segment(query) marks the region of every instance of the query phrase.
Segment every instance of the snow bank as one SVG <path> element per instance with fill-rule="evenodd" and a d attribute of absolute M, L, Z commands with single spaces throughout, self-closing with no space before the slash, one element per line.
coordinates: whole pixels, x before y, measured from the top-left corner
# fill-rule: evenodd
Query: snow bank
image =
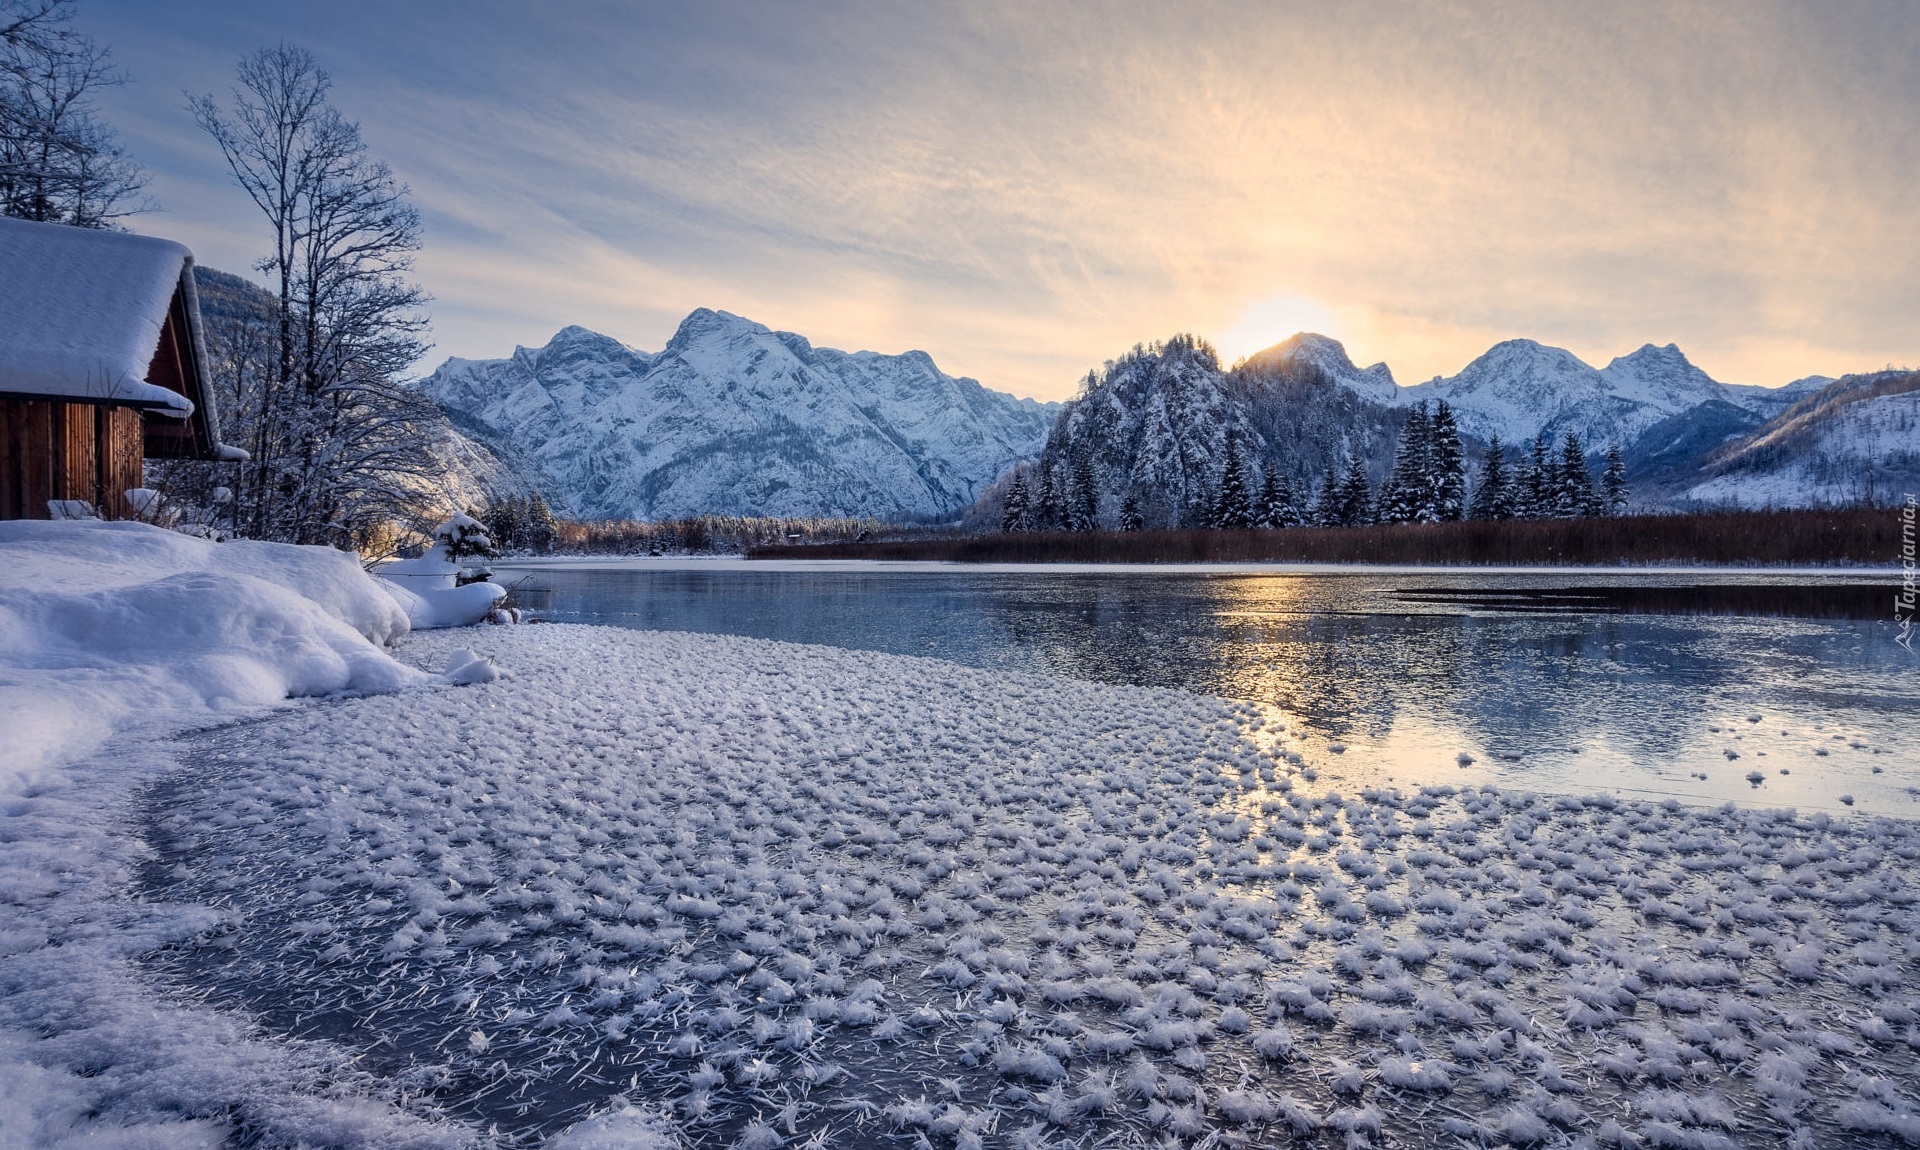
<path fill-rule="evenodd" d="M 252 542 L 214 543 L 134 522 L 0 522 L 0 731 L 0 783 L 85 756 L 117 732 L 144 723 L 176 728 L 222 714 L 298 696 L 389 691 L 424 678 L 381 650 L 408 631 L 407 615 L 363 573 L 353 557 L 331 549 Z"/>
<path fill-rule="evenodd" d="M 412 630 L 426 630 L 470 626 L 486 620 L 506 596 L 506 588 L 490 582 L 477 582 L 455 587 L 451 585 L 452 573 L 446 574 L 447 586 L 440 585 L 438 576 L 419 578 L 384 569 L 377 576 L 378 587 L 405 613 Z"/>

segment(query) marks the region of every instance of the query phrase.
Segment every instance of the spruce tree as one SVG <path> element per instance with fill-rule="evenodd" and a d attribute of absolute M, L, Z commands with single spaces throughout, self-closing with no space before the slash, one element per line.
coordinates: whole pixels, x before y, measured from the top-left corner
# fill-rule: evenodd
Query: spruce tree
<path fill-rule="evenodd" d="M 1291 476 L 1287 478 L 1283 491 L 1285 517 L 1282 521 L 1283 526 L 1295 527 L 1313 525 L 1313 499 L 1314 489 L 1312 477 L 1304 462 L 1296 462 Z"/>
<path fill-rule="evenodd" d="M 1092 491 L 1092 469 L 1081 467 L 1080 461 L 1072 461 L 1060 486 L 1060 528 L 1069 532 L 1092 532 L 1091 506 L 1096 496 Z"/>
<path fill-rule="evenodd" d="M 1043 460 L 1040 466 L 1040 478 L 1036 495 L 1029 514 L 1032 529 L 1040 531 L 1051 531 L 1059 528 L 1061 521 L 1061 494 L 1053 469 Z"/>
<path fill-rule="evenodd" d="M 1371 521 L 1372 491 L 1363 463 L 1357 455 L 1349 453 L 1346 471 L 1340 481 L 1337 500 L 1338 508 L 1338 522 L 1344 526 L 1362 525 Z"/>
<path fill-rule="evenodd" d="M 1329 461 L 1312 513 L 1313 523 L 1318 526 L 1334 526 L 1339 524 L 1339 481 L 1334 465 Z"/>
<path fill-rule="evenodd" d="M 1502 520 L 1512 518 L 1515 510 L 1514 490 L 1507 471 L 1504 446 L 1496 435 L 1490 441 L 1483 465 L 1481 479 L 1474 496 L 1470 517 L 1477 520 Z"/>
<path fill-rule="evenodd" d="M 1091 531 L 1096 528 L 1098 521 L 1099 491 L 1089 450 L 1079 455 L 1074 461 L 1072 469 L 1071 530 L 1080 531 Z"/>
<path fill-rule="evenodd" d="M 1119 529 L 1124 532 L 1136 532 L 1144 529 L 1144 520 L 1138 494 L 1130 490 L 1123 499 L 1119 519 Z"/>
<path fill-rule="evenodd" d="M 535 491 L 527 500 L 523 541 L 527 549 L 535 554 L 551 554 L 559 540 L 559 528 L 551 509 L 541 492 Z"/>
<path fill-rule="evenodd" d="M 1002 532 L 1010 533 L 1028 530 L 1029 492 L 1024 472 L 1017 469 L 1004 497 L 1001 525 Z"/>
<path fill-rule="evenodd" d="M 1555 473 L 1556 469 L 1546 432 L 1542 430 L 1536 436 L 1526 460 L 1523 472 L 1521 496 L 1524 505 L 1523 516 L 1529 518 L 1543 518 L 1552 516 L 1553 490 L 1557 484 Z"/>
<path fill-rule="evenodd" d="M 1563 518 L 1584 517 L 1595 513 L 1596 501 L 1591 474 L 1586 461 L 1584 450 L 1576 434 L 1569 430 L 1563 439 L 1553 495 L 1553 515 Z"/>
<path fill-rule="evenodd" d="M 1623 514 L 1627 504 L 1627 485 L 1624 461 L 1619 445 L 1615 443 L 1610 445 L 1607 452 L 1605 468 L 1602 475 L 1600 492 L 1601 514 L 1612 516 Z"/>
<path fill-rule="evenodd" d="M 1428 518 L 1429 475 L 1432 453 L 1431 422 L 1426 403 L 1422 401 L 1412 408 L 1402 429 L 1392 470 L 1382 486 L 1378 498 L 1378 519 L 1383 522 L 1408 522 Z"/>
<path fill-rule="evenodd" d="M 1276 464 L 1269 464 L 1265 471 L 1254 514 L 1254 526 L 1269 529 L 1285 526 L 1281 487 L 1284 480 Z"/>
<path fill-rule="evenodd" d="M 1442 399 L 1438 403 L 1430 424 L 1429 477 L 1432 521 L 1457 521 L 1464 516 L 1466 502 L 1466 472 L 1465 453 L 1455 418 L 1449 405 Z"/>
<path fill-rule="evenodd" d="M 492 501 L 481 518 L 487 533 L 503 551 L 511 553 L 524 549 L 523 537 L 525 533 L 525 509 L 520 497 L 507 496 Z"/>
<path fill-rule="evenodd" d="M 1229 435 L 1226 455 L 1214 508 L 1214 526 L 1225 529 L 1244 529 L 1253 525 L 1252 510 L 1245 467 L 1236 437 Z"/>

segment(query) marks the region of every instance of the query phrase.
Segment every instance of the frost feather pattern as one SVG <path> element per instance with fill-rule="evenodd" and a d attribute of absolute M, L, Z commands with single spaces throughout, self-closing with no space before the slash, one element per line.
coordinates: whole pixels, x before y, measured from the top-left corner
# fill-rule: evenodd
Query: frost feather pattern
<path fill-rule="evenodd" d="M 355 1019 L 336 1039 L 357 1050 L 412 1051 L 387 1073 L 431 1086 L 416 1105 L 528 1139 L 608 1106 L 649 1108 L 622 1123 L 672 1122 L 686 1145 L 1029 1144 L 1066 1140 L 1136 1145 L 1244 1131 L 1255 1145 L 1321 1129 L 1361 1136 L 1351 1144 L 1569 1140 L 1605 1122 L 1657 1143 L 1838 1138 L 1841 1128 L 1898 1130 L 1914 1119 L 1913 824 L 1445 787 L 1314 795 L 1259 738 L 1255 711 L 1191 694 L 982 672 L 931 660 L 733 638 L 554 626 L 493 632 L 486 646 L 520 677 L 418 703 L 389 695 L 289 713 L 177 790 L 151 827 L 159 902 L 209 905 L 225 926 L 163 960 L 281 1034 L 308 1034 L 312 1019 Z M 408 647 L 435 663 L 460 637 L 430 632 Z"/>

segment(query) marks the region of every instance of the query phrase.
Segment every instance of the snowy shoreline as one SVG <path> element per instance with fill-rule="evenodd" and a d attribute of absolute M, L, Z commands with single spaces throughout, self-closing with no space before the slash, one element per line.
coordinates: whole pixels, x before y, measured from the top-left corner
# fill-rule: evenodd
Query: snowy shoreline
<path fill-rule="evenodd" d="M 139 793 L 50 788 L 18 801 L 3 870 L 14 889 L 45 868 L 52 827 L 72 824 L 59 889 L 27 904 L 5 963 L 7 1058 L 89 1067 L 89 1079 L 58 1079 L 113 1121 L 185 1115 L 203 1135 L 234 1114 L 276 1139 L 418 1145 L 532 1144 L 604 1112 L 554 1145 L 649 1130 L 639 1145 L 1060 1145 L 1098 1136 L 1147 1147 L 1169 1136 L 1266 1145 L 1311 1128 L 1359 1145 L 1642 1139 L 1655 1145 L 1719 1147 L 1750 1137 L 1815 1146 L 1920 1142 L 1914 1101 L 1920 1013 L 1913 972 L 1920 824 L 1454 788 L 1333 794 L 1310 788 L 1272 751 L 1253 711 L 1196 695 L 979 672 L 932 660 L 734 638 L 555 625 L 409 637 L 401 658 L 431 667 L 456 643 L 478 646 L 514 673 L 501 683 L 312 702 L 145 750 Z M 178 1018 L 157 1030 L 132 1023 L 156 1009 Z M 80 773 L 106 780 L 122 748 Z M 17 1037 L 54 1016 L 53 1037 Z"/>

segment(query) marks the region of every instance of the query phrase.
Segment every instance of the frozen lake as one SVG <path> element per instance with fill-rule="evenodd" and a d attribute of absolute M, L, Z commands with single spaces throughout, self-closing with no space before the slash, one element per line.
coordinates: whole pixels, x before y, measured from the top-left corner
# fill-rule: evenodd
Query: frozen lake
<path fill-rule="evenodd" d="M 163 996 L 240 1017 L 290 1065 L 235 1093 L 260 1145 L 598 1148 L 965 1148 L 1568 1145 L 1882 1147 L 1915 1139 L 1920 824 L 1895 819 L 1451 786 L 1334 788 L 1308 764 L 1337 756 L 1275 729 L 1259 706 L 1198 694 L 730 636 L 594 627 L 526 626 L 410 635 L 399 653 L 425 668 L 474 643 L 511 673 L 495 684 L 330 700 L 189 737 L 179 769 L 140 803 L 139 908 L 176 908 L 187 920 L 137 964 Z M 347 1128 L 313 1096 L 369 1100 Z M 69 979 L 69 947 L 51 949 L 40 978 Z M 236 1058 L 202 1056 L 225 1082 L 247 1070 Z"/>
<path fill-rule="evenodd" d="M 1852 809 L 1913 817 L 1920 807 L 1920 661 L 1896 643 L 1890 603 L 1884 618 L 1788 618 L 1756 615 L 1611 613 L 1612 604 L 1518 593 L 1685 588 L 1706 605 L 1753 610 L 1752 601 L 1797 591 L 1798 610 L 1876 579 L 1863 573 L 1345 570 L 998 568 L 869 564 L 794 564 L 667 560 L 495 565 L 498 581 L 521 584 L 520 597 L 540 619 L 747 636 L 939 658 L 978 668 L 1043 673 L 1108 684 L 1178 688 L 1257 703 L 1294 732 L 1312 770 L 1328 785 L 1487 783 L 1558 793 L 1617 792 L 1622 795 L 1835 810 Z"/>

